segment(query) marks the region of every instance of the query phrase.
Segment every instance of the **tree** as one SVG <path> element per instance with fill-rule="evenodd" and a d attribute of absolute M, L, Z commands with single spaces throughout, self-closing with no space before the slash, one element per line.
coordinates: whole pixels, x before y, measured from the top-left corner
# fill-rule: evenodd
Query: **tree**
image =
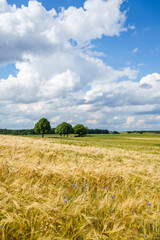
<path fill-rule="evenodd" d="M 45 118 L 43 118 L 39 120 L 35 125 L 34 129 L 35 133 L 40 133 L 42 136 L 43 137 L 45 133 L 48 133 L 51 129 L 50 122 Z"/>
<path fill-rule="evenodd" d="M 55 133 L 61 135 L 59 136 L 65 135 L 63 136 L 67 135 L 67 136 L 72 133 L 73 133 L 73 129 L 71 125 L 71 124 L 64 122 L 60 124 L 56 127 L 55 132 Z"/>
<path fill-rule="evenodd" d="M 121 134 L 117 131 L 113 131 L 112 134 Z"/>
<path fill-rule="evenodd" d="M 81 124 L 77 124 L 74 128 L 74 133 L 77 134 L 78 134 L 79 138 L 81 135 L 81 137 L 86 135 L 87 133 L 87 128 L 85 127 Z"/>

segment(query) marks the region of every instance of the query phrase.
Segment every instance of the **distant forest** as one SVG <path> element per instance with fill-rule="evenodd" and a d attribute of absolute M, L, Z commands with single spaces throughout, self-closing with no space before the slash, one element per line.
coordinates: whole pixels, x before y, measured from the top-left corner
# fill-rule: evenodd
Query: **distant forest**
<path fill-rule="evenodd" d="M 18 130 L 4 129 L 0 129 L 0 134 L 9 135 L 37 135 L 34 130 L 35 129 L 24 129 Z M 88 129 L 88 134 L 107 134 L 111 133 L 108 131 L 110 130 L 96 129 Z M 55 134 L 55 128 L 51 128 L 50 132 L 46 134 Z M 118 134 L 120 133 L 116 131 L 112 131 L 114 132 L 110 132 L 113 134 Z"/>
<path fill-rule="evenodd" d="M 37 135 L 34 130 L 35 129 L 24 129 L 18 130 L 4 129 L 0 129 L 0 134 L 9 135 Z M 88 129 L 88 134 L 119 134 L 119 132 L 117 131 L 111 131 L 104 129 Z M 127 131 L 128 134 L 139 133 L 139 134 L 148 133 L 160 134 L 160 131 Z M 51 128 L 50 132 L 46 134 L 55 134 L 55 128 Z"/>
<path fill-rule="evenodd" d="M 127 131 L 128 135 L 129 134 L 133 133 L 131 134 L 136 133 L 142 134 L 145 133 L 149 133 L 160 134 L 160 131 L 156 131 L 150 130 L 148 131 Z"/>

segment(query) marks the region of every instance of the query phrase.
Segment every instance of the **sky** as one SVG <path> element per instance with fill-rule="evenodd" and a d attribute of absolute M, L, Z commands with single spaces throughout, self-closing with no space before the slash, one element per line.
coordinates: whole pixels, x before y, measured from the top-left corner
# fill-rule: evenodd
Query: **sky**
<path fill-rule="evenodd" d="M 43 117 L 47 118 L 53 128 L 62 122 L 67 122 L 73 125 L 80 123 L 90 128 L 96 128 L 121 131 L 144 130 L 160 130 L 160 13 L 160 0 L 154 0 L 73 0 L 6 0 L 0 0 L 0 128 L 16 129 L 33 128 L 36 122 Z"/>

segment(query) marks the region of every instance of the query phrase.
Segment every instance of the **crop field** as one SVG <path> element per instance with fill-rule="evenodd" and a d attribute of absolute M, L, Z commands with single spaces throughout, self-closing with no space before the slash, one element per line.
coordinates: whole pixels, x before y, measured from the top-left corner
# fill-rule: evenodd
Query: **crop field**
<path fill-rule="evenodd" d="M 0 135 L 0 240 L 103 240 L 107 239 L 116 240 L 138 240 L 149 239 L 156 240 L 160 239 L 160 136 L 155 134 L 126 134 L 112 135 L 90 135 L 82 138 L 74 137 L 59 137 L 55 135 L 47 135 L 42 139 L 40 136 L 20 137 Z"/>

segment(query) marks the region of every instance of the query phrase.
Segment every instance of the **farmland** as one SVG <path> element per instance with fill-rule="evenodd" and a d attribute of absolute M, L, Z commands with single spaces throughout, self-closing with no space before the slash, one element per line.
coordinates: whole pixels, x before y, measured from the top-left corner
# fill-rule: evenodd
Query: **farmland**
<path fill-rule="evenodd" d="M 0 135 L 0 239 L 5 240 L 11 239 L 54 240 L 80 240 L 109 239 L 113 240 L 150 239 L 156 240 L 160 239 L 160 139 L 159 135 L 153 134 L 127 134 L 109 135 L 89 135 L 83 138 L 73 137 L 59 137 L 55 135 L 46 135 L 43 140 L 38 136 L 22 137 L 8 136 Z"/>

